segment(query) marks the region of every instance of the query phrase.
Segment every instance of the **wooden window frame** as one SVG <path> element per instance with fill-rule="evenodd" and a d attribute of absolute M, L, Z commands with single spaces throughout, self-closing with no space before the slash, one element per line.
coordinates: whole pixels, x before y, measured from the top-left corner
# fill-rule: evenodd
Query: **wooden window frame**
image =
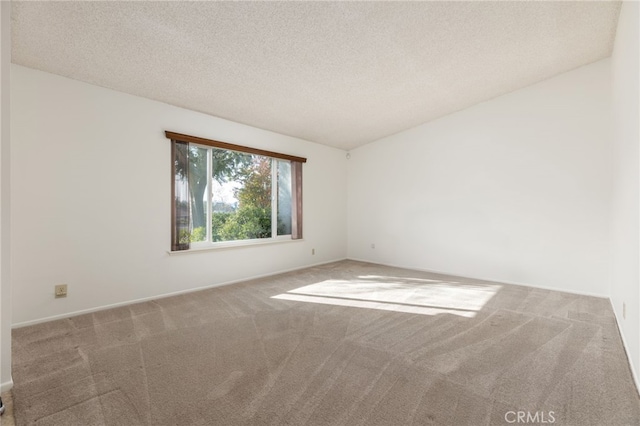
<path fill-rule="evenodd" d="M 210 139 L 203 138 L 167 131 L 165 131 L 165 136 L 169 139 L 183 142 L 192 143 L 214 147 L 229 150 L 253 154 L 295 162 L 306 163 L 307 159 L 303 157 L 294 156 L 271 151 L 248 147 Z"/>
<path fill-rule="evenodd" d="M 175 184 L 175 166 L 176 156 L 175 143 L 196 144 L 216 148 L 251 154 L 282 160 L 291 161 L 292 185 L 292 223 L 291 240 L 302 240 L 302 164 L 307 162 L 306 158 L 265 150 L 214 140 L 168 131 L 165 131 L 166 138 L 170 139 L 172 143 L 171 157 L 172 167 L 171 204 L 172 239 L 171 250 L 176 251 L 190 250 L 190 243 L 181 243 L 177 223 L 177 210 Z M 277 238 L 277 235 L 272 235 L 271 239 Z"/>

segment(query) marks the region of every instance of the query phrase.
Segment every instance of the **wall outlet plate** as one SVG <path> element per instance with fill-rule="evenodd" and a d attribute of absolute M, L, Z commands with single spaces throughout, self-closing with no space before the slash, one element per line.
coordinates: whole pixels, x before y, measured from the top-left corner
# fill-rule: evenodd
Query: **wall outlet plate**
<path fill-rule="evenodd" d="M 55 288 L 55 296 L 56 298 L 65 297 L 67 296 L 67 286 L 66 284 L 62 284 L 60 285 L 56 285 Z"/>

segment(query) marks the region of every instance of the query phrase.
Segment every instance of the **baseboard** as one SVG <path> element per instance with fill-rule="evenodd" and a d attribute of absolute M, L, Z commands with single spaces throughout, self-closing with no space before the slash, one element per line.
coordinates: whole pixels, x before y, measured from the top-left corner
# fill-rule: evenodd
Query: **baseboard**
<path fill-rule="evenodd" d="M 640 397 L 640 379 L 634 367 L 633 361 L 630 355 L 630 352 L 627 344 L 626 339 L 621 327 L 618 315 L 613 304 L 613 301 L 609 298 L 616 322 L 617 328 L 619 332 L 623 345 L 628 362 L 636 388 L 637 393 Z"/>
<path fill-rule="evenodd" d="M 620 335 L 631 372 L 632 377 L 638 393 L 640 396 L 640 379 L 633 364 L 625 337 L 621 327 L 619 319 L 610 297 L 604 295 L 594 294 L 586 292 L 580 292 L 569 290 L 561 290 L 554 288 L 520 283 L 494 280 L 485 278 L 471 277 L 453 273 L 420 268 L 410 267 L 378 262 L 374 262 L 366 260 L 353 258 L 347 258 L 350 260 L 387 266 L 438 274 L 447 275 L 468 279 L 486 281 L 505 284 L 530 287 L 547 290 L 558 291 L 566 293 L 593 297 L 604 298 L 608 300 L 610 304 L 616 320 L 616 325 Z"/>
<path fill-rule="evenodd" d="M 552 288 L 521 283 L 494 280 L 485 278 L 471 277 L 448 272 L 376 262 L 362 259 L 352 258 L 341 258 L 317 263 L 244 278 L 211 285 L 143 298 L 77 311 L 19 323 L 13 324 L 11 328 L 18 328 L 41 323 L 109 309 L 147 301 L 160 299 L 233 284 L 250 280 L 268 277 L 345 260 L 350 260 L 367 263 L 372 263 L 386 266 L 459 277 L 467 279 L 486 281 L 520 286 L 524 286 L 548 290 L 559 291 L 572 294 L 583 295 L 608 299 L 611 305 L 616 320 L 616 324 L 622 341 L 637 392 L 640 394 L 640 379 L 633 364 L 625 337 L 621 327 L 617 312 L 613 307 L 613 303 L 609 297 L 601 295 Z M 13 387 L 13 381 L 11 380 L 0 385 L 0 391 L 5 392 L 9 390 Z"/>
<path fill-rule="evenodd" d="M 8 381 L 0 384 L 0 393 L 3 393 L 8 391 L 12 389 L 13 387 L 13 381 L 11 380 Z"/>
<path fill-rule="evenodd" d="M 12 324 L 12 329 L 20 328 L 47 322 L 105 310 L 153 300 L 156 300 L 165 298 L 228 285 L 251 280 L 273 276 L 299 270 L 347 260 L 346 258 L 341 258 L 277 271 L 258 275 L 251 276 L 235 280 L 189 289 L 142 298 L 81 310 L 66 313 Z"/>
<path fill-rule="evenodd" d="M 348 260 L 350 260 L 387 266 L 424 272 L 458 277 L 466 279 L 484 281 L 502 284 L 530 287 L 544 290 L 548 290 L 578 295 L 609 299 L 609 296 L 602 294 L 591 293 L 565 289 L 560 289 L 556 288 L 517 282 L 512 282 L 503 280 L 488 278 L 466 276 L 453 272 L 435 270 L 387 263 L 386 263 L 354 258 L 349 257 Z"/>

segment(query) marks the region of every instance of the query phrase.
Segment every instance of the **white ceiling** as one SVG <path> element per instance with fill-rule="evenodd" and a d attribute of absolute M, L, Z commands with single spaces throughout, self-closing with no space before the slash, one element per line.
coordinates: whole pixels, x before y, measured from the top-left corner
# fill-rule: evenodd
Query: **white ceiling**
<path fill-rule="evenodd" d="M 174 2 L 21 2 L 13 1 L 13 59 L 14 63 L 331 146 L 350 149 L 611 55 L 621 2 Z"/>

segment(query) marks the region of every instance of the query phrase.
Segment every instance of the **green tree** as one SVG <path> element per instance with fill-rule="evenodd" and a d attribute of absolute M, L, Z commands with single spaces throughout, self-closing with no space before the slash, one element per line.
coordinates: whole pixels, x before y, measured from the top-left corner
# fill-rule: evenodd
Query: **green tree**
<path fill-rule="evenodd" d="M 189 147 L 189 168 L 188 177 L 191 206 L 191 226 L 194 231 L 199 228 L 203 228 L 206 224 L 206 214 L 203 199 L 207 184 L 207 150 L 202 148 L 194 147 Z M 200 232 L 196 237 L 195 232 L 192 232 L 191 241 L 202 241 Z"/>
<path fill-rule="evenodd" d="M 224 227 L 227 222 L 231 217 L 235 216 L 235 211 L 234 213 L 228 212 L 213 212 L 212 217 L 212 241 L 214 242 L 221 241 L 225 240 L 223 236 L 222 231 Z"/>
<path fill-rule="evenodd" d="M 255 206 L 246 205 L 239 208 L 235 213 L 231 214 L 219 232 L 221 240 L 225 241 L 247 239 L 266 238 L 271 236 L 271 213 L 265 209 Z"/>
<path fill-rule="evenodd" d="M 189 167 L 188 176 L 191 206 L 192 229 L 194 229 L 206 226 L 206 215 L 205 204 L 203 200 L 207 185 L 209 181 L 207 174 L 207 149 L 195 147 L 190 147 L 188 161 Z M 221 149 L 212 149 L 212 178 L 221 183 L 223 183 L 236 178 L 237 174 L 242 174 L 244 169 L 251 165 L 251 156 L 243 153 Z M 192 241 L 200 241 L 195 239 L 192 236 Z"/>
<path fill-rule="evenodd" d="M 256 156 L 250 166 L 241 170 L 239 178 L 243 183 L 242 187 L 238 189 L 236 195 L 239 201 L 239 207 L 248 206 L 253 206 L 265 209 L 271 209 L 271 159 L 264 157 L 260 157 Z"/>
<path fill-rule="evenodd" d="M 238 200 L 238 209 L 232 213 L 214 212 L 212 216 L 212 241 L 223 241 L 243 239 L 263 238 L 271 236 L 271 170 L 272 160 L 269 158 L 221 149 L 212 149 L 212 178 L 220 183 L 236 181 L 242 185 L 235 193 Z M 182 154 L 188 157 L 187 161 L 179 161 L 175 164 L 188 164 L 188 170 L 177 170 L 177 174 L 188 177 L 190 196 L 191 226 L 192 231 L 180 237 L 195 241 L 203 241 L 206 237 L 206 204 L 203 199 L 210 178 L 207 174 L 207 163 L 208 149 L 191 146 Z"/>
<path fill-rule="evenodd" d="M 220 228 L 219 233 L 222 241 L 271 237 L 271 159 L 259 156 L 254 156 L 251 164 L 239 170 L 236 179 L 242 183 L 241 187 L 236 190 L 236 196 L 239 201 L 238 210 L 227 218 Z"/>

